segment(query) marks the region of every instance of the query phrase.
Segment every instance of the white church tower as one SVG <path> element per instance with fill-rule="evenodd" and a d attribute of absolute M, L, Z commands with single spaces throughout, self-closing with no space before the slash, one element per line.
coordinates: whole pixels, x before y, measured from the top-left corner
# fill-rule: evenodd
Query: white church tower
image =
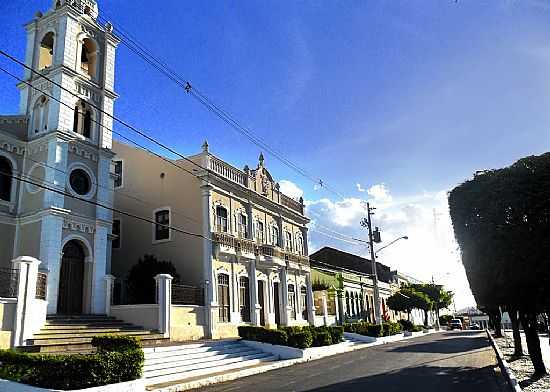
<path fill-rule="evenodd" d="M 112 33 L 112 25 L 99 23 L 99 5 L 93 0 L 54 0 L 50 10 L 43 14 L 38 12 L 33 20 L 26 25 L 27 38 L 25 63 L 37 73 L 25 69 L 24 80 L 32 86 L 20 82 L 20 116 L 0 116 L 0 170 L 26 176 L 34 185 L 0 174 L 0 231 L 7 234 L 0 239 L 0 267 L 6 267 L 6 261 L 19 256 L 31 256 L 41 261 L 39 269 L 47 274 L 47 314 L 105 314 L 105 275 L 109 272 L 112 224 L 112 212 L 96 204 L 112 206 L 114 179 L 111 168 L 112 158 L 112 118 L 114 101 L 118 97 L 114 90 L 115 52 L 119 41 Z"/>

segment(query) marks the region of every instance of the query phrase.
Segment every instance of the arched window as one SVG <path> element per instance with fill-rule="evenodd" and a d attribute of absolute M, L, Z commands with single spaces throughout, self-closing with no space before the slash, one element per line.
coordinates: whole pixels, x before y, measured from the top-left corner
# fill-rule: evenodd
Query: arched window
<path fill-rule="evenodd" d="M 38 133 L 47 131 L 48 117 L 49 107 L 48 109 L 49 101 L 44 95 L 37 100 L 33 109 L 32 116 L 32 129 L 35 134 Z"/>
<path fill-rule="evenodd" d="M 303 241 L 302 236 L 299 234 L 297 234 L 296 237 L 296 250 L 299 255 L 303 255 L 304 254 Z"/>
<path fill-rule="evenodd" d="M 288 287 L 288 305 L 291 309 L 291 311 L 290 315 L 291 319 L 296 319 L 296 305 L 295 288 L 293 284 L 289 284 Z"/>
<path fill-rule="evenodd" d="M 303 320 L 307 320 L 307 313 L 308 315 L 307 306 L 307 288 L 303 285 L 300 289 L 300 302 L 302 313 L 302 318 Z"/>
<path fill-rule="evenodd" d="M 217 276 L 218 290 L 218 294 L 219 316 L 219 322 L 230 322 L 230 308 L 229 285 L 229 275 L 221 273 Z"/>
<path fill-rule="evenodd" d="M 279 231 L 278 227 L 274 226 L 272 226 L 272 245 L 276 246 L 280 246 L 279 235 Z"/>
<path fill-rule="evenodd" d="M 10 202 L 11 200 L 12 182 L 12 178 L 13 172 L 11 164 L 8 159 L 4 157 L 0 157 L 0 200 Z"/>
<path fill-rule="evenodd" d="M 227 212 L 226 208 L 221 206 L 217 206 L 216 209 L 216 227 L 218 232 L 227 232 L 228 230 Z"/>
<path fill-rule="evenodd" d="M 82 43 L 80 58 L 80 67 L 83 72 L 94 78 L 96 77 L 97 63 L 97 47 L 94 41 L 90 40 L 92 39 L 85 38 Z"/>
<path fill-rule="evenodd" d="M 74 111 L 74 117 L 73 130 L 74 132 L 82 135 L 87 138 L 92 138 L 92 122 L 93 124 L 92 112 L 90 108 L 85 102 L 79 101 L 76 105 Z"/>
<path fill-rule="evenodd" d="M 38 69 L 41 70 L 52 66 L 53 62 L 54 38 L 54 33 L 49 31 L 43 38 L 40 44 L 39 53 Z"/>
<path fill-rule="evenodd" d="M 251 319 L 250 314 L 250 301 L 249 282 L 249 278 L 245 276 L 241 276 L 239 279 L 239 304 L 241 317 L 242 321 L 246 322 L 250 322 Z"/>

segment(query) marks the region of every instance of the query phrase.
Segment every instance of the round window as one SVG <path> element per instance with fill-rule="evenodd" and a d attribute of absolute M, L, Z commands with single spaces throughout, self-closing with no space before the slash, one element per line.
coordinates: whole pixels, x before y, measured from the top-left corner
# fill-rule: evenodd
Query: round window
<path fill-rule="evenodd" d="M 89 175 L 82 169 L 76 169 L 71 172 L 69 180 L 71 188 L 79 195 L 85 195 L 89 193 L 91 189 L 91 181 Z"/>

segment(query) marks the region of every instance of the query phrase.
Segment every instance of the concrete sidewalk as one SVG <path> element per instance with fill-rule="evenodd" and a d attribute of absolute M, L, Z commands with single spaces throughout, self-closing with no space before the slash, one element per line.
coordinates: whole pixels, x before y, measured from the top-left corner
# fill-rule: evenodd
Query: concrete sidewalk
<path fill-rule="evenodd" d="M 548 336 L 548 334 L 539 334 L 540 344 L 543 359 L 547 368 L 550 369 L 550 346 Z M 513 341 L 512 330 L 506 329 L 508 330 L 504 330 L 505 335 L 506 335 L 509 347 L 513 347 Z M 521 332 L 522 346 L 524 353 L 527 353 L 527 345 L 525 337 L 525 333 Z"/>

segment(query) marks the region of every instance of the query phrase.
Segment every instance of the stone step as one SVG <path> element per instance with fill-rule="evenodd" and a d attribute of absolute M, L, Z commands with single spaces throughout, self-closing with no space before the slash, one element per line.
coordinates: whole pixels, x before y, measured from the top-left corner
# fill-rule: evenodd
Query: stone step
<path fill-rule="evenodd" d="M 163 355 L 150 356 L 150 354 L 145 354 L 145 364 L 152 364 L 163 363 L 182 360 L 187 359 L 192 360 L 197 358 L 210 357 L 218 355 L 237 353 L 242 352 L 249 351 L 251 348 L 244 346 L 235 346 L 237 347 L 232 347 L 220 349 L 214 349 L 206 351 L 190 353 L 183 351 L 170 352 Z"/>
<path fill-rule="evenodd" d="M 70 339 L 82 337 L 89 337 L 110 335 L 123 336 L 134 335 L 139 336 L 150 333 L 150 331 L 139 329 L 132 329 L 128 328 L 126 329 L 113 329 L 91 330 L 86 329 L 84 330 L 45 331 L 43 330 L 33 335 L 33 340 L 54 339 Z"/>
<path fill-rule="evenodd" d="M 130 323 L 118 322 L 108 322 L 104 323 L 91 323 L 75 324 L 77 323 L 69 324 L 46 324 L 40 331 L 59 330 L 75 330 L 94 329 L 117 328 L 126 328 L 130 327 L 136 329 L 143 329 L 143 327 L 135 325 Z"/>
<path fill-rule="evenodd" d="M 212 355 L 207 355 L 191 357 L 187 356 L 182 356 L 178 358 L 171 358 L 170 360 L 150 362 L 146 360 L 144 366 L 144 371 L 155 370 L 170 367 L 175 367 L 196 364 L 204 362 L 210 362 L 225 359 L 239 357 L 243 357 L 256 354 L 263 353 L 253 349 L 240 349 L 239 351 L 216 353 Z"/>
<path fill-rule="evenodd" d="M 61 335 L 52 337 L 39 337 L 33 336 L 33 338 L 27 340 L 28 343 L 34 345 L 44 345 L 66 343 L 66 344 L 79 343 L 86 343 L 90 342 L 94 336 L 101 336 L 112 335 L 108 333 L 100 333 L 98 334 L 93 334 L 89 336 L 75 335 L 72 337 L 65 337 Z M 148 331 L 144 330 L 145 331 L 121 332 L 117 333 L 114 335 L 125 336 L 136 336 L 142 338 L 149 336 L 164 336 L 152 331 Z"/>
<path fill-rule="evenodd" d="M 177 350 L 173 350 L 157 352 L 152 352 L 144 350 L 146 359 L 162 358 L 167 357 L 187 355 L 199 355 L 210 352 L 220 351 L 231 350 L 243 347 L 243 345 L 239 344 L 224 344 L 222 345 L 212 346 L 208 346 L 189 348 L 184 348 Z"/>
<path fill-rule="evenodd" d="M 173 351 L 189 350 L 214 348 L 222 346 L 237 344 L 241 345 L 240 340 L 238 339 L 224 339 L 226 340 L 206 341 L 202 341 L 194 343 L 179 344 L 172 344 L 163 346 L 155 347 L 151 347 L 144 349 L 145 355 L 155 353 L 165 353 Z"/>
<path fill-rule="evenodd" d="M 71 352 L 75 353 L 95 351 L 95 349 L 90 342 L 78 343 L 58 342 L 47 344 L 31 345 L 20 347 L 21 350 L 27 352 L 53 353 L 60 352 Z M 142 346 L 147 347 L 162 344 L 170 339 L 163 336 L 159 334 L 160 335 L 151 335 L 140 337 Z"/>
<path fill-rule="evenodd" d="M 100 315 L 91 314 L 87 315 L 46 315 L 46 322 L 68 321 L 91 320 L 116 320 L 116 318 L 112 316 Z"/>
<path fill-rule="evenodd" d="M 217 372 L 226 371 L 267 362 L 275 361 L 279 358 L 268 354 L 263 353 L 254 356 L 240 357 L 188 366 L 177 367 L 159 370 L 151 372 L 145 372 L 144 376 L 148 384 L 152 385 L 199 376 Z"/>

